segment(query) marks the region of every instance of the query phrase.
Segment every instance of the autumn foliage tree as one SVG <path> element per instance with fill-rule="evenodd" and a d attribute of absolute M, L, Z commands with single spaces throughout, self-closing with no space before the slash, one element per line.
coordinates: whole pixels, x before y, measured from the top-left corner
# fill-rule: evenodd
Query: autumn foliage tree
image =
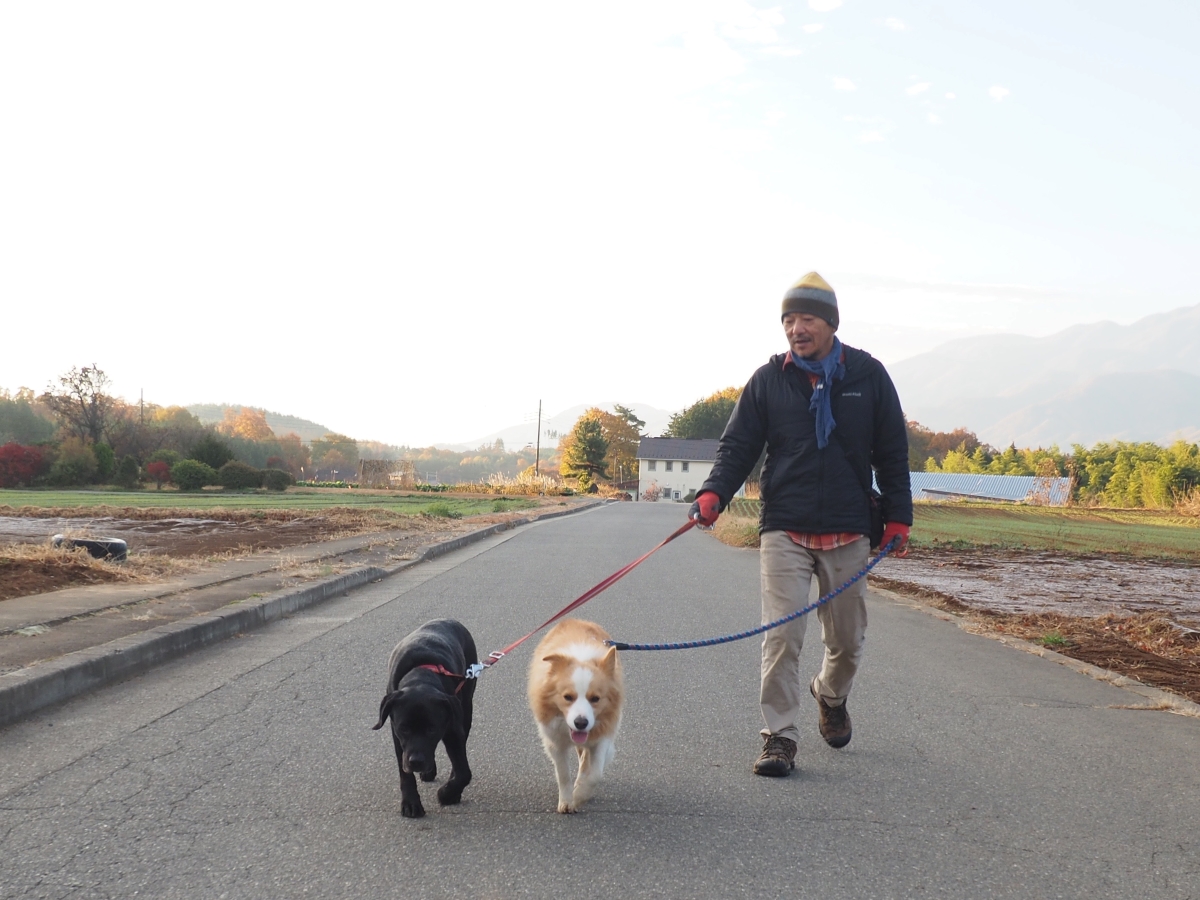
<path fill-rule="evenodd" d="M 590 410 L 577 420 L 572 430 L 560 442 L 561 455 L 560 474 L 565 478 L 577 479 L 581 490 L 588 491 L 592 489 L 597 478 L 609 478 L 609 473 L 606 461 L 609 445 L 603 434 L 603 429 L 599 418 L 588 414 L 600 411 Z"/>
<path fill-rule="evenodd" d="M 106 435 L 116 401 L 108 392 L 110 381 L 105 373 L 94 364 L 80 369 L 73 367 L 69 372 L 58 379 L 59 385 L 57 390 L 48 391 L 41 399 L 59 421 L 64 430 L 78 438 L 93 444 L 100 443 Z"/>
<path fill-rule="evenodd" d="M 236 412 L 232 407 L 225 410 L 224 419 L 217 427 L 218 431 L 226 435 L 253 441 L 263 441 L 275 439 L 274 433 L 265 420 L 265 412 L 245 406 Z"/>
<path fill-rule="evenodd" d="M 728 387 L 700 400 L 678 413 L 672 415 L 666 430 L 666 436 L 681 439 L 719 439 L 723 433 L 742 390 L 738 387 Z"/>
<path fill-rule="evenodd" d="M 10 442 L 0 447 L 0 487 L 11 488 L 22 486 L 29 486 L 42 471 L 44 460 L 42 453 L 37 447 L 23 446 L 15 442 Z"/>

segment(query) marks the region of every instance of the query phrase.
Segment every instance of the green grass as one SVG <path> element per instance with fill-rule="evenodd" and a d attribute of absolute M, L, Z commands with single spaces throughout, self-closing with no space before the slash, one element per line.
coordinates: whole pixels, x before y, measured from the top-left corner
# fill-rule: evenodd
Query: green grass
<path fill-rule="evenodd" d="M 167 507 L 199 510 L 218 509 L 252 509 L 317 510 L 332 507 L 344 507 L 360 509 L 375 508 L 410 515 L 428 512 L 436 505 L 454 517 L 531 508 L 537 504 L 532 498 L 460 498 L 434 494 L 413 495 L 366 493 L 350 490 L 315 490 L 293 489 L 283 493 L 248 492 L 244 493 L 210 491 L 191 493 L 172 491 L 0 490 L 0 506 L 54 508 L 106 506 L 117 507 Z"/>
<path fill-rule="evenodd" d="M 1061 508 L 1000 504 L 950 503 L 916 503 L 911 543 L 916 547 L 992 547 L 1010 549 L 1048 550 L 1075 553 L 1120 553 L 1143 557 L 1165 557 L 1200 561 L 1200 519 L 1158 510 Z M 758 500 L 735 500 L 730 511 L 736 515 L 758 516 Z"/>

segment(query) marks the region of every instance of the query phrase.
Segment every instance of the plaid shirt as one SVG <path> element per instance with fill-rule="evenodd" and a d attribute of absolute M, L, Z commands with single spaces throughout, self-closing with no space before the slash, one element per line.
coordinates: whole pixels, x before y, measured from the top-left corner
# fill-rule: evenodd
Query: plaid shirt
<path fill-rule="evenodd" d="M 809 550 L 826 551 L 837 549 L 862 538 L 862 534 L 850 533 L 817 534 L 787 531 L 788 535 L 794 543 Z M 785 357 L 783 369 L 795 364 L 790 351 Z M 818 376 L 812 373 L 807 373 L 814 390 L 819 380 Z M 845 356 L 844 349 L 842 355 L 843 363 Z"/>

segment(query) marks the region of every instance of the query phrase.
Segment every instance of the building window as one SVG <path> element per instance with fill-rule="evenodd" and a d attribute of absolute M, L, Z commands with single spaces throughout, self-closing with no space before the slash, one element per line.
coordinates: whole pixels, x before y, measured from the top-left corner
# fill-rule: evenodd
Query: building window
<path fill-rule="evenodd" d="M 665 467 L 667 472 L 673 471 L 673 461 L 666 461 Z"/>
<path fill-rule="evenodd" d="M 655 460 L 648 460 L 647 467 L 648 471 L 656 471 L 656 467 L 657 461 Z"/>
<path fill-rule="evenodd" d="M 681 471 L 685 473 L 689 472 L 689 461 L 681 461 Z"/>

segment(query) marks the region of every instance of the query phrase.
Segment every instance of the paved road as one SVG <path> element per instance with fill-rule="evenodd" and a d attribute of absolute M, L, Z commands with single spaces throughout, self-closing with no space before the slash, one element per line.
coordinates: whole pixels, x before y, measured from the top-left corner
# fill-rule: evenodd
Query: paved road
<path fill-rule="evenodd" d="M 387 733 L 372 731 L 389 651 L 399 637 L 429 617 L 452 614 L 470 625 L 482 650 L 503 645 L 666 535 L 681 519 L 680 506 L 627 503 L 511 532 L 0 732 L 0 895 L 6 897 L 319 898 L 705 897 L 1200 898 L 1200 720 L 1119 707 L 1142 699 L 894 602 L 873 600 L 867 660 L 852 702 L 856 738 L 844 752 L 826 748 L 813 727 L 800 743 L 800 771 L 783 781 L 754 778 L 748 768 L 757 748 L 757 646 L 751 642 L 686 653 L 626 654 L 629 705 L 616 759 L 596 799 L 578 816 L 555 815 L 553 778 L 524 701 L 525 648 L 484 676 L 469 750 L 476 777 L 459 807 L 440 810 L 427 791 L 427 818 L 401 820 L 395 763 Z M 757 557 L 690 532 L 586 608 L 622 640 L 698 638 L 743 627 L 757 620 Z M 816 667 L 819 641 L 812 640 L 805 656 Z"/>

